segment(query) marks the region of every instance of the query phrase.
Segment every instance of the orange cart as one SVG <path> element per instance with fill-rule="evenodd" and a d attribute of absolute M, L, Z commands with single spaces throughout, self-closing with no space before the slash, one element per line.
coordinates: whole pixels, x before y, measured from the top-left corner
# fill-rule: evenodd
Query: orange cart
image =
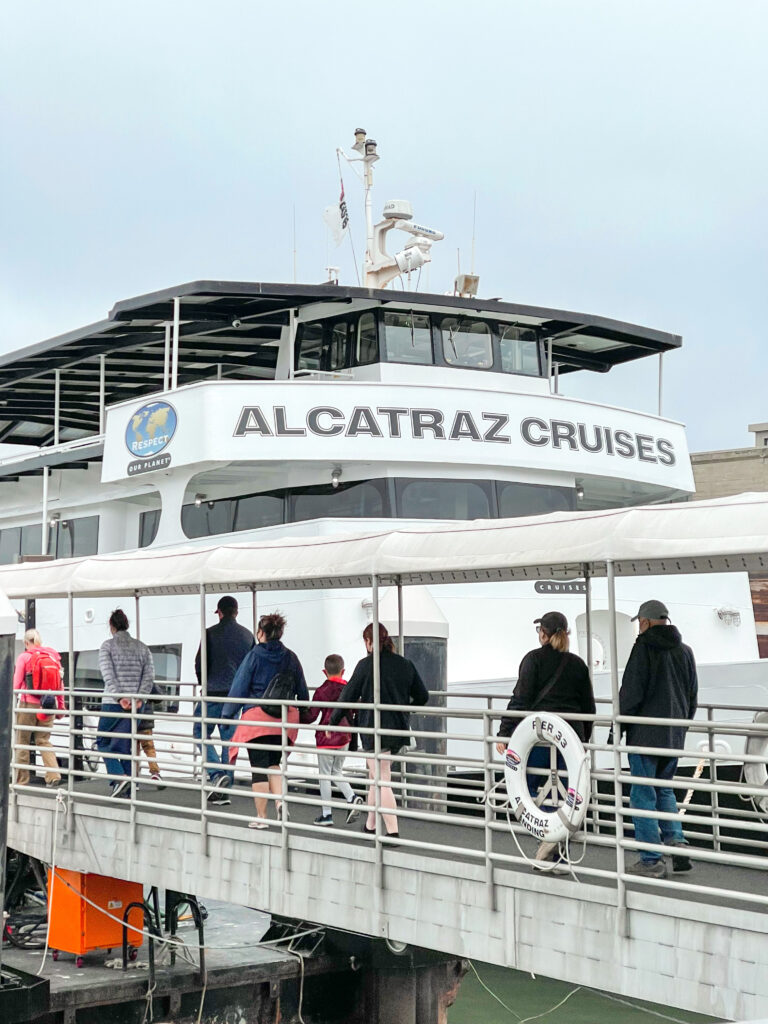
<path fill-rule="evenodd" d="M 82 967 L 84 954 L 100 950 L 109 951 L 122 945 L 122 917 L 129 904 L 143 901 L 143 888 L 141 884 L 95 874 L 89 874 L 57 868 L 54 877 L 49 869 L 48 878 L 50 926 L 49 943 L 55 961 L 60 951 L 75 954 L 77 967 Z M 143 943 L 142 927 L 143 921 L 141 909 L 133 908 L 129 914 L 128 942 L 131 950 L 131 959 L 135 959 L 137 950 Z"/>

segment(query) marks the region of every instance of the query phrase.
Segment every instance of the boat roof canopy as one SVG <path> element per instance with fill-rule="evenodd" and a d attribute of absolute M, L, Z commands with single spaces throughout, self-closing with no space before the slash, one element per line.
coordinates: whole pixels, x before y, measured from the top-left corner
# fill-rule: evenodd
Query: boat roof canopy
<path fill-rule="evenodd" d="M 202 546 L 184 545 L 67 560 L 0 567 L 0 591 L 13 598 L 33 598 L 195 594 L 204 587 L 208 593 L 369 587 L 375 574 L 382 585 L 419 585 L 520 580 L 576 580 L 585 576 L 606 576 L 610 561 L 617 576 L 632 576 L 743 571 L 765 573 L 768 569 L 768 494 L 762 493 L 702 501 L 590 512 L 566 512 L 519 519 L 419 525 L 365 534 L 291 538 Z"/>
<path fill-rule="evenodd" d="M 615 365 L 680 347 L 680 336 L 600 317 L 493 300 L 337 286 L 208 281 L 196 281 L 118 302 L 104 320 L 0 357 L 0 442 L 40 446 L 52 441 L 55 406 L 54 371 L 62 371 L 60 390 L 60 440 L 67 441 L 99 433 L 100 355 L 106 358 L 105 395 L 107 405 L 163 390 L 165 324 L 173 320 L 173 298 L 181 299 L 178 385 L 213 378 L 272 378 L 276 360 L 275 347 L 291 310 L 310 304 L 368 301 L 412 309 L 415 304 L 455 309 L 458 315 L 496 316 L 535 330 L 545 340 L 551 340 L 553 356 L 561 372 L 580 369 L 606 371 Z"/>

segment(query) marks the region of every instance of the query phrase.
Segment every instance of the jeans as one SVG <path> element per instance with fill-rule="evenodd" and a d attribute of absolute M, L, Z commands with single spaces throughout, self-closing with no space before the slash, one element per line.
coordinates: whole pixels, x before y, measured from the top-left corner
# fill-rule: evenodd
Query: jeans
<path fill-rule="evenodd" d="M 118 780 L 131 776 L 131 763 L 129 758 L 131 751 L 131 720 L 119 704 L 103 704 L 97 728 L 99 733 L 109 733 L 110 735 L 98 735 L 95 748 L 103 755 L 107 773 Z M 118 718 L 118 714 L 127 716 Z"/>
<path fill-rule="evenodd" d="M 536 745 L 530 750 L 526 767 L 550 770 L 550 751 L 554 748 L 548 743 Z M 549 777 L 544 775 L 527 773 L 526 778 L 530 796 L 535 800 L 541 785 L 549 785 Z M 557 755 L 557 767 L 560 772 L 565 772 L 566 766 L 562 756 L 558 750 Z M 542 808 L 549 808 L 550 804 L 543 804 Z"/>
<path fill-rule="evenodd" d="M 659 820 L 648 817 L 633 818 L 636 841 L 653 844 L 688 844 L 683 835 L 681 822 L 664 819 Z M 678 813 L 678 808 L 674 792 L 670 787 L 663 787 L 632 784 L 630 791 L 630 807 L 645 810 L 655 810 L 667 813 Z M 665 780 L 671 780 L 675 774 L 678 762 L 677 758 L 636 754 L 629 753 L 630 772 L 634 776 Z M 644 863 L 655 863 L 661 859 L 662 853 L 654 851 L 641 850 L 641 858 Z"/>
<path fill-rule="evenodd" d="M 343 769 L 345 756 L 348 749 L 348 744 L 338 748 L 324 748 L 318 747 L 317 754 L 320 796 L 323 816 L 329 816 L 333 813 L 330 804 L 332 796 L 332 784 L 335 784 L 342 794 L 345 800 L 351 802 L 355 795 L 350 785 L 341 776 Z"/>
<path fill-rule="evenodd" d="M 213 744 L 205 744 L 205 751 L 206 771 L 210 782 L 221 775 L 227 775 L 232 781 L 234 777 L 234 768 L 224 766 L 229 765 L 229 747 L 223 746 L 221 756 Z M 212 722 L 205 722 L 206 739 L 213 737 L 214 729 L 218 728 L 221 740 L 225 743 L 231 740 L 235 730 L 235 724 L 219 724 Z M 226 705 L 224 703 L 206 700 L 206 717 L 210 719 L 221 719 Z M 202 702 L 198 702 L 195 707 L 194 714 L 196 719 L 193 726 L 193 738 L 199 742 L 202 737 Z M 197 746 L 198 750 L 202 750 L 202 744 L 198 742 Z"/>

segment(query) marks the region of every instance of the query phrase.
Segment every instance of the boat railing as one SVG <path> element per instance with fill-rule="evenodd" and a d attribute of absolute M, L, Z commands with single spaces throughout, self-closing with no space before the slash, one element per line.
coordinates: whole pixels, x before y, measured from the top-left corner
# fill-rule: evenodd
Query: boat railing
<path fill-rule="evenodd" d="M 172 813 L 194 824 L 206 843 L 211 823 L 231 825 L 233 838 L 254 818 L 253 790 L 243 741 L 229 731 L 234 723 L 225 710 L 244 711 L 266 704 L 280 706 L 281 718 L 265 719 L 289 769 L 265 768 L 268 779 L 266 826 L 255 836 L 278 834 L 285 850 L 298 835 L 359 840 L 374 847 L 378 884 L 383 885 L 383 859 L 395 845 L 400 853 L 426 852 L 483 865 L 491 904 L 498 870 L 530 870 L 538 843 L 516 819 L 506 797 L 503 757 L 496 751 L 502 718 L 522 719 L 526 711 L 505 712 L 500 694 L 439 692 L 423 707 L 313 702 L 315 721 L 295 722 L 295 707 L 308 719 L 309 702 L 265 700 L 241 702 L 218 696 L 225 718 L 210 715 L 209 700 L 192 704 L 194 687 L 183 683 L 177 710 L 168 710 L 165 696 L 134 695 L 130 706 L 97 719 L 93 690 L 66 690 L 66 707 L 52 725 L 65 798 L 74 808 L 95 805 L 127 808 L 132 842 L 136 839 L 137 815 Z M 705 901 L 734 900 L 745 906 L 768 907 L 765 878 L 751 873 L 768 871 L 768 772 L 768 721 L 756 720 L 756 706 L 702 703 L 693 721 L 618 715 L 607 700 L 599 700 L 596 715 L 568 714 L 569 722 L 592 722 L 591 739 L 584 744 L 592 769 L 584 826 L 566 842 L 557 869 L 583 882 L 615 887 L 620 908 L 627 905 L 626 885 L 639 884 Z M 345 823 L 351 807 L 337 792 L 322 801 L 336 816 L 332 830 L 315 819 L 320 816 L 317 732 L 329 730 L 317 721 L 322 707 L 347 707 L 350 713 L 371 712 L 374 725 L 346 724 L 329 728 L 352 735 L 365 751 L 346 753 L 350 769 L 342 777 L 368 802 L 357 822 Z M 693 871 L 640 879 L 627 871 L 629 857 L 647 852 L 673 865 L 669 846 L 638 841 L 632 822 L 645 817 L 681 825 Z M 627 744 L 624 727 L 634 724 L 682 725 L 688 729 L 688 745 L 677 749 Z M 669 781 L 631 775 L 625 761 L 630 753 L 677 759 L 676 773 Z M 671 789 L 677 799 L 677 810 L 642 810 L 630 804 L 633 786 Z M 35 746 L 32 732 L 50 727 L 47 722 L 28 723 L 21 730 L 18 719 L 13 755 L 14 779 Z M 130 782 L 122 799 L 111 797 L 103 756 L 120 759 Z M 215 781 L 222 768 L 208 748 L 228 753 L 238 746 L 232 787 L 223 788 Z M 410 713 L 407 729 L 380 728 L 383 710 Z M 141 742 L 154 741 L 159 779 L 150 778 Z M 13 782 L 11 817 L 22 800 L 41 791 Z M 397 838 L 388 837 L 384 816 L 392 814 L 397 823 Z M 268 749 L 261 736 L 244 740 L 255 749 Z M 192 736 L 196 724 L 204 736 L 214 730 L 207 744 Z M 125 740 L 121 751 L 107 750 L 118 735 Z M 360 833 L 368 813 L 373 833 Z M 531 769 L 532 775 L 548 776 L 549 769 Z M 363 758 L 370 771 L 370 780 L 362 776 Z M 388 805 L 390 790 L 398 806 Z"/>

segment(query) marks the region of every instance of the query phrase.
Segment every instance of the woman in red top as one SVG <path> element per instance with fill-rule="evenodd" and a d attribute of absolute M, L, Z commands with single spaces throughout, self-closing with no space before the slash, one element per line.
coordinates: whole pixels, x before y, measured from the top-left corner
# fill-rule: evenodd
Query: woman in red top
<path fill-rule="evenodd" d="M 57 663 L 61 675 L 61 661 L 59 653 L 52 648 L 42 646 L 41 638 L 38 630 L 30 629 L 25 632 L 24 639 L 25 650 L 20 655 L 16 663 L 13 680 L 13 689 L 21 692 L 16 713 L 16 761 L 18 765 L 16 784 L 25 785 L 30 783 L 29 761 L 32 742 L 39 749 L 46 771 L 45 780 L 47 787 L 56 787 L 62 784 L 57 758 L 50 740 L 50 734 L 54 719 L 54 711 L 64 711 L 63 695 L 60 689 L 54 693 L 43 693 L 42 700 L 46 703 L 45 708 L 41 703 L 40 691 L 34 692 L 31 683 L 27 681 L 27 674 L 31 672 L 35 658 L 33 651 L 42 651 Z M 47 704 L 52 703 L 51 714 L 44 714 L 48 709 Z"/>

